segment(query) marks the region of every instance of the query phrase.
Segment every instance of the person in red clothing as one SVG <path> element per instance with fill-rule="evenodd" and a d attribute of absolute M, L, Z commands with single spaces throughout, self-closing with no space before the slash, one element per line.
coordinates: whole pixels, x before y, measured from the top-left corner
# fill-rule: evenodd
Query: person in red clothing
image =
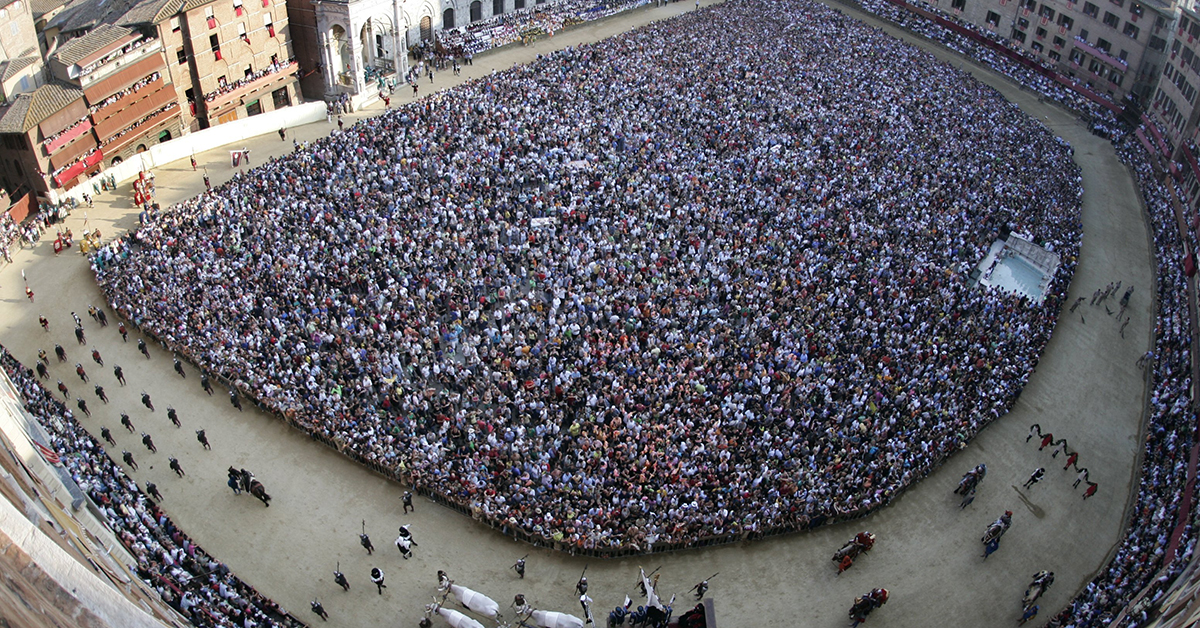
<path fill-rule="evenodd" d="M 1092 496 L 1096 493 L 1099 484 L 1090 483 L 1083 496 L 1084 501 L 1085 500 Z"/>
<path fill-rule="evenodd" d="M 1066 464 L 1064 465 L 1063 470 L 1066 470 L 1077 461 L 1078 457 L 1078 452 L 1073 452 L 1069 454 L 1066 460 Z"/>
<path fill-rule="evenodd" d="M 1043 450 L 1046 447 L 1052 443 L 1053 437 L 1051 433 L 1047 433 L 1043 438 L 1040 446 L 1039 451 Z"/>

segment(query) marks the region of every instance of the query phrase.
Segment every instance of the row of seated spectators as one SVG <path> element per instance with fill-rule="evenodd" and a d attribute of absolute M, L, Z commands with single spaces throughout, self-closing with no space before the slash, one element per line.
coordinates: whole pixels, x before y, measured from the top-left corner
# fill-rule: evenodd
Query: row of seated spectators
<path fill-rule="evenodd" d="M 1153 382 L 1140 483 L 1136 503 L 1126 535 L 1109 565 L 1094 578 L 1067 608 L 1049 622 L 1048 626 L 1084 628 L 1109 626 L 1142 589 L 1153 586 L 1137 605 L 1129 610 L 1120 626 L 1143 626 L 1153 617 L 1153 604 L 1182 571 L 1191 558 L 1195 543 L 1194 527 L 1190 519 L 1183 528 L 1176 557 L 1169 566 L 1162 563 L 1184 503 L 1190 453 L 1195 441 L 1196 416 L 1191 407 L 1191 330 L 1186 282 L 1180 263 L 1184 249 L 1177 226 L 1171 191 L 1151 164 L 1146 151 L 1131 134 L 1117 144 L 1118 154 L 1136 175 L 1152 223 L 1157 276 L 1158 304 L 1152 378 Z M 1195 251 L 1195 241 L 1188 244 Z"/>
<path fill-rule="evenodd" d="M 5 348 L 0 347 L 0 366 L 22 395 L 26 409 L 49 433 L 52 446 L 79 487 L 104 513 L 114 534 L 136 559 L 136 564 L 129 566 L 142 580 L 155 589 L 164 601 L 200 628 L 296 627 L 304 625 L 231 573 L 228 568 L 191 541 L 108 455 L 100 444 L 78 424 L 69 410 L 37 382 L 34 373 L 15 359 Z"/>

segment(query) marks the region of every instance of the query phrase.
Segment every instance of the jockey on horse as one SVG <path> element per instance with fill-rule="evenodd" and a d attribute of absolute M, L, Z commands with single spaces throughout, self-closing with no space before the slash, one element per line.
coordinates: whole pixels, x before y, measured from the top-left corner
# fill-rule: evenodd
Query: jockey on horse
<path fill-rule="evenodd" d="M 981 464 L 966 472 L 954 492 L 955 494 L 966 495 L 976 488 L 982 482 L 987 471 L 986 465 Z"/>
<path fill-rule="evenodd" d="M 1041 570 L 1035 575 L 1033 580 L 1025 592 L 1022 604 L 1023 610 L 1030 608 L 1048 589 L 1054 583 L 1054 574 L 1045 570 Z"/>
<path fill-rule="evenodd" d="M 994 540 L 999 540 L 1011 525 L 1012 511 L 1005 511 L 1004 515 L 1000 517 L 988 527 L 981 541 L 986 544 Z"/>
<path fill-rule="evenodd" d="M 835 553 L 832 559 L 835 563 L 839 563 L 839 574 L 849 568 L 853 564 L 853 560 L 863 553 L 871 550 L 875 541 L 875 535 L 866 530 L 858 534 Z"/>
<path fill-rule="evenodd" d="M 889 594 L 886 589 L 876 588 L 864 595 L 855 599 L 854 604 L 850 610 L 849 615 L 852 622 L 852 626 L 856 626 L 860 623 L 865 622 L 867 617 L 872 611 L 886 603 L 888 600 Z"/>

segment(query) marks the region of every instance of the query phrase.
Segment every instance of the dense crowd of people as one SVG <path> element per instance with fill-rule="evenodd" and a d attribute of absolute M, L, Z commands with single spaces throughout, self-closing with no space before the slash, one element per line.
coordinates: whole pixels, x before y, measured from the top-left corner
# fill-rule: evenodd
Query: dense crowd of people
<path fill-rule="evenodd" d="M 478 21 L 456 28 L 443 30 L 438 33 L 438 46 L 443 53 L 452 57 L 478 54 L 485 51 L 519 41 L 526 41 L 530 34 L 550 34 L 572 25 L 603 18 L 648 4 L 650 0 L 557 0 L 550 2 L 529 0 L 528 6 L 484 20 Z"/>
<path fill-rule="evenodd" d="M 856 0 L 857 4 L 869 12 L 982 64 L 1016 82 L 1025 88 L 1038 94 L 1046 100 L 1057 103 L 1088 118 L 1103 121 L 1116 132 L 1119 128 L 1110 110 L 1031 67 L 1029 63 L 1044 66 L 1043 62 L 1013 46 L 1006 38 L 977 26 L 926 2 L 915 0 L 912 5 L 931 12 L 972 32 L 994 44 L 989 45 L 943 26 L 925 16 L 894 4 L 886 0 Z M 1022 56 L 1026 62 L 1013 59 L 1013 54 Z M 1107 95 L 1098 92 L 1096 96 L 1107 99 Z"/>
<path fill-rule="evenodd" d="M 419 487 L 465 505 L 494 522 L 573 547 L 646 547 L 718 534 L 801 528 L 875 509 L 932 468 L 1015 401 L 1049 336 L 1079 251 L 1080 176 L 1065 144 L 971 76 L 835 11 L 806 0 L 735 0 L 589 46 L 565 50 L 366 121 L 161 214 L 96 257 L 97 278 L 116 311 L 267 406 L 361 459 L 397 470 Z M 1063 259 L 1043 304 L 971 286 L 968 276 L 1006 225 L 1030 236 Z"/>
<path fill-rule="evenodd" d="M 115 535 L 137 561 L 129 569 L 156 591 L 165 602 L 200 628 L 286 627 L 303 626 L 278 606 L 232 574 L 226 566 L 207 554 L 172 523 L 170 519 L 107 454 L 100 444 L 75 420 L 70 410 L 38 383 L 33 371 L 21 364 L 4 348 L 0 346 L 0 366 L 22 395 L 25 408 L 48 432 L 52 446 L 74 481 L 103 513 Z"/>

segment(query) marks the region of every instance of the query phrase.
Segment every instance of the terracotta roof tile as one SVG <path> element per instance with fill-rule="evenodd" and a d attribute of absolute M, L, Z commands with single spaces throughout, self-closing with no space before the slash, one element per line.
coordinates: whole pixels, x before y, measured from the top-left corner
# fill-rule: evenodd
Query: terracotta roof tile
<path fill-rule="evenodd" d="M 126 38 L 135 32 L 130 29 L 113 25 L 105 24 L 100 26 L 83 36 L 70 40 L 60 47 L 51 57 L 68 66 L 73 65 L 93 54 Z"/>

